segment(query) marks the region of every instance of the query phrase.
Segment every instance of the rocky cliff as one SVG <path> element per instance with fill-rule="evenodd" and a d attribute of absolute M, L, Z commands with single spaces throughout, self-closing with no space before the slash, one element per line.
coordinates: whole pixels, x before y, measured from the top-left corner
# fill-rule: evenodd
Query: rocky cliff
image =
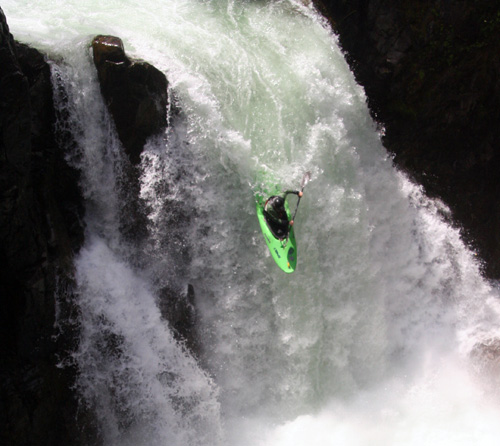
<path fill-rule="evenodd" d="M 330 20 L 359 83 L 364 86 L 372 114 L 385 128 L 384 145 L 394 156 L 395 163 L 422 184 L 429 195 L 440 197 L 452 210 L 454 222 L 462 228 L 464 237 L 485 261 L 484 270 L 489 277 L 500 278 L 500 202 L 497 198 L 500 191 L 500 84 L 498 77 L 500 68 L 500 4 L 486 0 L 420 0 L 416 1 L 394 0 L 316 0 L 318 7 Z"/>
<path fill-rule="evenodd" d="M 66 164 L 62 151 L 56 142 L 54 132 L 54 115 L 50 69 L 43 55 L 30 47 L 15 42 L 10 34 L 3 12 L 0 8 L 0 265 L 0 334 L 0 443 L 7 445 L 33 445 L 66 444 L 74 437 L 76 404 L 70 388 L 73 370 L 57 368 L 57 364 L 73 341 L 71 332 L 57 338 L 56 295 L 70 297 L 73 253 L 78 250 L 83 238 L 81 219 L 83 213 L 82 202 L 78 188 L 78 173 Z M 60 311 L 67 311 L 66 305 L 60 304 Z"/>
<path fill-rule="evenodd" d="M 154 135 L 163 133 L 167 127 L 168 81 L 163 73 L 147 62 L 136 60 L 132 60 L 126 55 L 122 41 L 117 36 L 101 36 L 94 37 L 92 43 L 94 62 L 97 69 L 102 94 L 115 123 L 118 135 L 132 163 L 137 165 L 140 161 L 140 155 L 147 139 Z"/>

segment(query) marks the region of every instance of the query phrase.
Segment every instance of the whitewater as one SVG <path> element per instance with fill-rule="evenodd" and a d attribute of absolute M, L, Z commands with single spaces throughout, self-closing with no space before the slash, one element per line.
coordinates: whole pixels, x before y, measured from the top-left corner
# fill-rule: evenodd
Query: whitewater
<path fill-rule="evenodd" d="M 95 412 L 104 445 L 234 446 L 425 445 L 496 445 L 500 436 L 499 370 L 487 362 L 478 347 L 500 339 L 500 306 L 498 286 L 482 278 L 478 260 L 449 222 L 449 211 L 443 203 L 427 198 L 421 188 L 396 169 L 381 142 L 381 131 L 370 117 L 363 89 L 356 83 L 330 27 L 310 5 L 295 1 L 167 0 L 138 1 L 4 0 L 2 6 L 14 37 L 49 54 L 60 126 L 72 134 L 75 144 L 68 148 L 67 160 L 82 172 L 81 188 L 86 202 L 86 241 L 75 262 L 81 338 L 72 358 L 79 371 L 76 389 L 82 405 Z M 128 55 L 148 61 L 167 74 L 170 95 L 183 112 L 173 115 L 166 135 L 149 140 L 142 155 L 138 192 L 134 197 L 127 179 L 130 168 L 102 98 L 88 45 L 98 33 L 121 37 Z M 293 275 L 282 274 L 268 254 L 255 213 L 255 194 L 271 183 L 283 189 L 297 188 L 306 170 L 312 172 L 295 221 L 299 263 Z M 177 338 L 162 312 L 166 289 L 184 296 L 190 283 L 195 293 L 197 347 L 194 352 Z M 141 236 L 133 237 L 124 229 L 142 226 Z"/>

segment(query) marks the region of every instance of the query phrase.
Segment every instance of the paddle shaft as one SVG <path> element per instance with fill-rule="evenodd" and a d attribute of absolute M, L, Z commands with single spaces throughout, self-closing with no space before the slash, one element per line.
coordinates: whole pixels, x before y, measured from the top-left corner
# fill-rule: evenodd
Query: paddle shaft
<path fill-rule="evenodd" d="M 288 235 L 290 231 L 290 228 L 294 221 L 298 208 L 301 199 L 301 195 L 298 195 L 298 199 L 295 211 L 294 212 L 293 216 L 290 222 L 289 228 L 286 241 L 285 240 L 285 247 L 288 241 Z M 301 188 L 300 192 L 302 193 L 306 185 L 310 178 L 310 172 L 306 172 L 306 173 L 303 178 L 301 184 Z M 286 198 L 286 193 L 285 196 Z"/>
<path fill-rule="evenodd" d="M 300 192 L 302 193 L 306 185 L 310 178 L 310 172 L 306 172 L 306 173 L 303 178 L 301 184 L 301 190 Z M 299 195 L 298 198 L 297 204 L 291 221 L 293 222 L 295 219 L 295 218 L 298 208 L 301 199 L 301 195 Z"/>

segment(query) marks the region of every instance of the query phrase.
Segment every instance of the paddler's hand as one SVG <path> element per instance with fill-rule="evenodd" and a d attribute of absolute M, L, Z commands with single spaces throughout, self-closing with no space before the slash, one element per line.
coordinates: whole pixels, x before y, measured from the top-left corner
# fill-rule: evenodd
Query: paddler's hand
<path fill-rule="evenodd" d="M 289 223 L 291 227 L 292 225 L 293 227 L 294 222 L 292 219 Z"/>
<path fill-rule="evenodd" d="M 302 197 L 303 196 L 303 192 L 301 190 L 298 194 L 299 197 Z"/>

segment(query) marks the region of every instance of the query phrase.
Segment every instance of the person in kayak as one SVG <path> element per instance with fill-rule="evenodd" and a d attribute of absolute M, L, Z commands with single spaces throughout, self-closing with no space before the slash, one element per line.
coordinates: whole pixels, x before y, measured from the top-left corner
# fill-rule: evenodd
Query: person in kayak
<path fill-rule="evenodd" d="M 293 220 L 289 221 L 285 208 L 285 202 L 287 195 L 292 194 L 302 197 L 303 193 L 302 191 L 286 191 L 283 196 L 272 196 L 265 202 L 264 209 L 264 215 L 275 238 L 282 240 L 286 238 L 290 229 L 293 224 Z"/>

